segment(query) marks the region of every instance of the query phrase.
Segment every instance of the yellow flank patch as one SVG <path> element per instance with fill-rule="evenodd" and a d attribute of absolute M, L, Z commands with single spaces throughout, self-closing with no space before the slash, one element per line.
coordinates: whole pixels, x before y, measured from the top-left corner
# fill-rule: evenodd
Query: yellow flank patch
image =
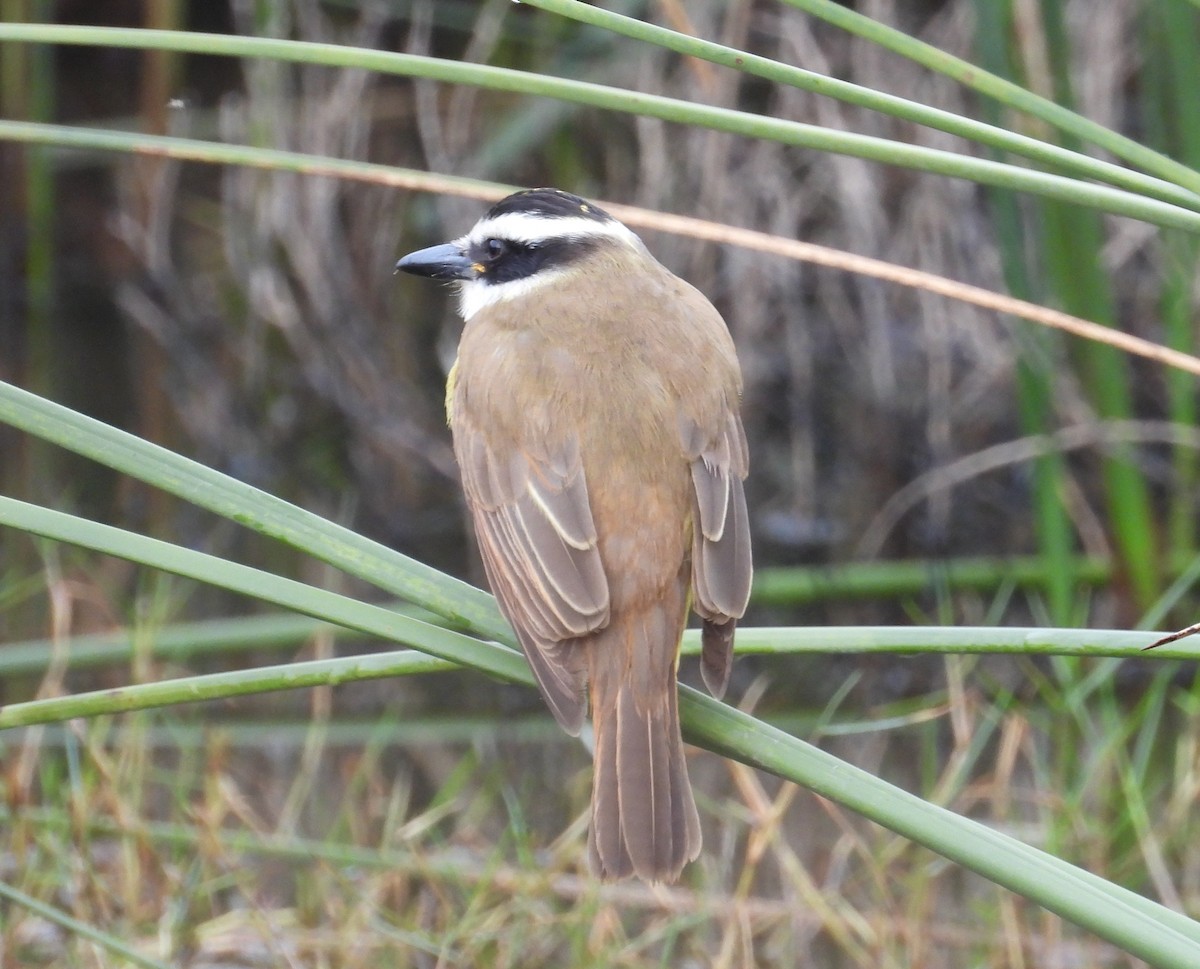
<path fill-rule="evenodd" d="M 458 361 L 457 356 L 447 376 L 446 391 L 444 403 L 448 425 L 452 426 L 453 422 L 453 398 L 457 379 Z"/>

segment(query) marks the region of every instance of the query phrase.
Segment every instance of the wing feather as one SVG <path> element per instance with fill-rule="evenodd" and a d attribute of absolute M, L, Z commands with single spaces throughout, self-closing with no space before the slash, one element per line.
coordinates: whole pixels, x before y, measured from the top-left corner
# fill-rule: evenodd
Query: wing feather
<path fill-rule="evenodd" d="M 702 643 L 702 662 L 706 683 L 716 696 L 724 691 L 731 663 L 734 624 L 745 612 L 750 592 L 752 573 L 749 520 L 743 482 L 748 470 L 748 451 L 744 431 L 735 407 L 727 400 L 716 428 L 706 434 L 695 422 L 681 421 L 681 439 L 691 464 L 696 519 L 693 536 L 693 586 L 695 611 L 706 621 Z"/>
<path fill-rule="evenodd" d="M 551 710 L 567 731 L 578 732 L 585 710 L 584 673 L 569 641 L 606 626 L 609 618 L 609 588 L 599 553 L 578 444 L 573 440 L 548 453 L 496 454 L 461 407 L 455 410 L 453 432 L 464 487 L 489 581 L 502 609 L 516 631 Z"/>

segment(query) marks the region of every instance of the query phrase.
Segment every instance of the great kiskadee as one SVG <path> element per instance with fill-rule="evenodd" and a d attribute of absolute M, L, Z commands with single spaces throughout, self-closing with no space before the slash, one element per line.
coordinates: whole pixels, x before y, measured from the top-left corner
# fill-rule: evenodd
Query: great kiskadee
<path fill-rule="evenodd" d="M 500 200 L 464 237 L 402 257 L 396 269 L 457 284 L 465 326 L 447 388 L 447 411 L 466 496 L 491 589 L 518 636 L 545 700 L 563 729 L 578 735 L 590 700 L 595 742 L 589 860 L 600 877 L 671 881 L 700 852 L 701 832 L 684 757 L 677 710 L 676 669 L 689 602 L 702 621 L 702 675 L 709 692 L 720 698 L 728 683 L 736 621 L 745 611 L 753 573 L 744 485 L 749 459 L 739 408 L 742 381 L 733 343 L 720 314 L 701 293 L 659 264 L 631 230 L 596 206 L 560 190 L 537 188 Z"/>

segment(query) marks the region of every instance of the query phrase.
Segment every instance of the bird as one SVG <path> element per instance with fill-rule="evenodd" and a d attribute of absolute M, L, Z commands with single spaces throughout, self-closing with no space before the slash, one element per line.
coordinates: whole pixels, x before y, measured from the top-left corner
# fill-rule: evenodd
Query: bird
<path fill-rule="evenodd" d="M 593 779 L 588 851 L 590 869 L 604 882 L 636 876 L 647 883 L 674 882 L 701 851 L 702 837 L 679 726 L 677 670 L 689 605 L 701 618 L 701 676 L 710 694 L 721 699 L 729 682 L 736 624 L 748 605 L 752 575 L 750 529 L 744 485 L 750 462 L 740 411 L 743 383 L 733 341 L 721 314 L 702 293 L 659 263 L 636 234 L 597 205 L 557 188 L 519 190 L 493 205 L 463 237 L 403 256 L 395 269 L 456 285 L 463 332 L 447 381 L 446 410 L 462 484 L 488 582 L 523 650 L 549 710 L 568 734 L 579 735 L 590 705 L 593 733 Z"/>

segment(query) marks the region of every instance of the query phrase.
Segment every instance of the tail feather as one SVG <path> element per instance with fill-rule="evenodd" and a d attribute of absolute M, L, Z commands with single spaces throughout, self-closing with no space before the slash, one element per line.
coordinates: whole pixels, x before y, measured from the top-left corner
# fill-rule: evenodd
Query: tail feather
<path fill-rule="evenodd" d="M 701 840 L 699 820 L 688 776 L 678 717 L 675 657 L 683 614 L 670 603 L 657 603 L 642 617 L 616 616 L 612 625 L 596 635 L 588 652 L 591 658 L 590 688 L 595 736 L 592 824 L 589 839 L 589 857 L 593 870 L 605 880 L 634 876 L 652 882 L 676 880 L 685 864 L 699 855 Z"/>
<path fill-rule="evenodd" d="M 589 864 L 594 873 L 605 879 L 629 878 L 635 871 L 621 832 L 619 789 L 617 781 L 616 748 L 614 732 L 603 733 L 596 728 L 592 806 L 593 815 L 589 835 Z"/>
<path fill-rule="evenodd" d="M 683 832 L 683 864 L 692 861 L 699 855 L 702 845 L 702 837 L 699 818 L 688 773 L 686 759 L 683 752 L 678 713 L 678 690 L 672 690 L 670 697 L 670 718 L 675 726 L 675 735 L 678 739 L 678 756 L 672 760 L 673 780 L 675 789 L 682 792 L 682 796 L 673 799 L 674 814 L 672 821 L 672 829 L 676 832 Z M 675 841 L 679 840 L 678 833 Z"/>
<path fill-rule="evenodd" d="M 643 878 L 653 879 L 670 870 L 674 861 L 672 820 L 675 803 L 680 797 L 670 756 L 670 744 L 664 719 L 640 714 L 629 690 L 622 690 L 617 703 L 617 764 L 618 805 L 623 838 L 636 873 Z"/>

